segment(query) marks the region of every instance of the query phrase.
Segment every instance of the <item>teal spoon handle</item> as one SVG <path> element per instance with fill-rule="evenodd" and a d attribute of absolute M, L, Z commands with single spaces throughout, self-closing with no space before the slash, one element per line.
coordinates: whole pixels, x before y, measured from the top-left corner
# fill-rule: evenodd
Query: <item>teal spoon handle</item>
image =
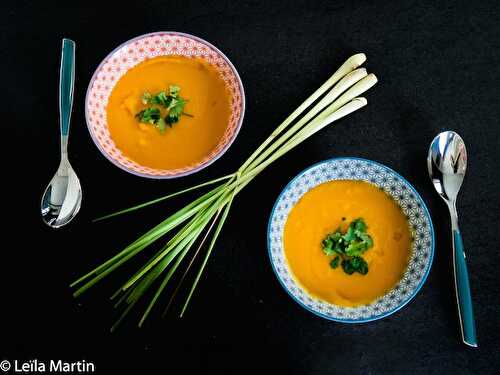
<path fill-rule="evenodd" d="M 63 39 L 62 44 L 62 49 L 60 71 L 59 98 L 60 125 L 61 139 L 61 149 L 62 157 L 65 157 L 67 153 L 67 145 L 73 101 L 75 74 L 75 42 L 68 39 Z"/>
<path fill-rule="evenodd" d="M 468 274 L 463 244 L 460 232 L 458 228 L 453 228 L 453 255 L 455 278 L 455 284 L 461 329 L 463 342 L 468 345 L 474 347 L 478 347 L 476 332 L 473 310 L 471 294 Z"/>

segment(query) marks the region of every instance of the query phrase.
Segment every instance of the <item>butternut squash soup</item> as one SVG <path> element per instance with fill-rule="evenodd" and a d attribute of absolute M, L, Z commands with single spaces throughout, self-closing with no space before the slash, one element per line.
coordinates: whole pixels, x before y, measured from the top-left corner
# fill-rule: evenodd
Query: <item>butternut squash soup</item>
<path fill-rule="evenodd" d="M 352 307 L 369 303 L 393 288 L 403 275 L 410 256 L 412 236 L 405 216 L 398 205 L 391 197 L 374 185 L 362 181 L 334 180 L 319 185 L 304 194 L 290 212 L 284 230 L 284 243 L 285 255 L 295 279 L 308 293 L 320 299 L 336 305 Z"/>
<path fill-rule="evenodd" d="M 230 94 L 218 72 L 204 59 L 179 56 L 160 56 L 143 62 L 129 70 L 117 83 L 110 96 L 107 107 L 107 121 L 110 134 L 117 147 L 124 155 L 143 166 L 158 169 L 175 169 L 197 164 L 210 154 L 221 140 L 229 123 L 230 115 Z"/>

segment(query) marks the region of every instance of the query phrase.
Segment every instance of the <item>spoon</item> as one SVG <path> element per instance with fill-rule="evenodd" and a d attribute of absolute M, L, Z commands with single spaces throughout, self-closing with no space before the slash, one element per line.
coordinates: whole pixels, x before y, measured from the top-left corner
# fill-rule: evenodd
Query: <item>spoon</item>
<path fill-rule="evenodd" d="M 437 135 L 431 143 L 427 159 L 428 171 L 433 184 L 438 193 L 446 203 L 450 212 L 452 233 L 454 276 L 459 318 L 463 343 L 473 347 L 478 347 L 477 340 L 469 281 L 465 254 L 462 240 L 458 225 L 458 216 L 456 206 L 456 199 L 464 178 L 467 162 L 466 147 L 461 137 L 453 131 L 446 131 Z"/>
<path fill-rule="evenodd" d="M 75 74 L 75 43 L 71 40 L 63 38 L 62 47 L 60 74 L 59 97 L 60 127 L 61 138 L 60 142 L 61 160 L 57 171 L 44 192 L 41 202 L 41 212 L 44 222 L 48 225 L 54 228 L 58 228 L 70 222 L 76 215 L 80 209 L 82 196 L 82 190 L 79 180 L 70 164 L 68 157 L 67 150 L 70 121 L 72 109 Z"/>

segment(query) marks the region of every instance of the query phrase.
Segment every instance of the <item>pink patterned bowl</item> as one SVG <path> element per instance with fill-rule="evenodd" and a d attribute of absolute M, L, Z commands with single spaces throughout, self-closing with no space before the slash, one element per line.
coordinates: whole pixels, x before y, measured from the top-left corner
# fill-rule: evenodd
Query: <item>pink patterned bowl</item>
<path fill-rule="evenodd" d="M 245 97 L 242 82 L 235 68 L 226 56 L 211 44 L 195 36 L 176 32 L 156 32 L 137 37 L 124 43 L 111 52 L 100 64 L 93 75 L 88 88 L 85 103 L 85 112 L 87 125 L 92 139 L 104 156 L 117 166 L 130 173 L 140 176 L 159 179 L 179 177 L 194 173 L 206 167 L 216 160 L 227 150 L 237 136 L 243 120 L 245 108 Z M 219 72 L 231 94 L 231 113 L 229 123 L 225 132 L 218 145 L 201 162 L 177 169 L 155 169 L 143 166 L 125 156 L 116 146 L 110 136 L 106 116 L 106 109 L 109 97 L 116 83 L 127 71 L 144 60 L 155 57 L 169 55 L 180 55 L 195 58 L 201 58 L 206 60 Z"/>

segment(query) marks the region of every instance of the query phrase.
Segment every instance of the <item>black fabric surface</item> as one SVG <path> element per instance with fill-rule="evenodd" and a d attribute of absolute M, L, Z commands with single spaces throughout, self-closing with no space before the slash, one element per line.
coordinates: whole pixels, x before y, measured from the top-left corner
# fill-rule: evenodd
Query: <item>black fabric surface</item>
<path fill-rule="evenodd" d="M 94 362 L 99 374 L 123 373 L 154 374 L 186 373 L 237 374 L 270 371 L 279 374 L 492 374 L 500 372 L 498 264 L 500 260 L 498 243 L 500 174 L 498 164 L 500 102 L 498 98 L 500 9 L 497 1 L 362 1 L 226 2 L 212 1 L 63 2 L 59 3 L 12 1 L 0 5 L 0 62 L 2 69 L 2 203 L 3 213 L 0 285 L 0 359 L 83 360 Z M 275 198 L 292 177 L 313 163 L 335 156 L 358 156 L 378 161 L 400 172 L 419 191 L 431 211 L 436 233 L 436 255 L 428 280 L 414 300 L 398 313 L 379 321 L 358 325 L 339 324 L 316 317 L 293 302 L 279 285 L 269 263 L 266 246 L 266 224 Z M 115 46 L 140 34 L 162 30 L 189 32 L 213 43 L 231 59 L 241 75 L 246 91 L 247 109 L 242 130 L 230 150 L 216 163 L 196 175 L 170 181 L 157 181 L 130 176 L 107 161 L 92 142 L 84 121 L 84 95 L 94 69 Z M 327 79 L 347 57 L 361 51 L 368 55 L 367 68 L 378 75 L 380 83 L 366 94 L 369 106 L 319 133 L 273 165 L 239 196 L 184 319 L 178 319 L 173 312 L 162 320 L 158 308 L 144 328 L 137 330 L 135 314 L 114 334 L 108 330 L 116 316 L 108 297 L 140 263 L 121 270 L 75 302 L 68 283 L 111 255 L 194 196 L 179 199 L 103 223 L 90 223 L 96 217 L 233 171 L 305 97 Z M 463 136 L 469 153 L 469 167 L 457 206 L 468 260 L 480 348 L 476 350 L 464 346 L 460 341 L 453 285 L 448 211 L 428 180 L 425 159 L 429 142 L 439 131 L 452 128 Z M 76 90 L 70 141 L 70 159 L 84 187 L 83 207 L 77 219 L 69 226 L 56 232 L 43 225 L 39 213 L 39 198 L 58 164 L 58 121 L 57 98 L 61 38 L 73 38 L 77 44 Z"/>

